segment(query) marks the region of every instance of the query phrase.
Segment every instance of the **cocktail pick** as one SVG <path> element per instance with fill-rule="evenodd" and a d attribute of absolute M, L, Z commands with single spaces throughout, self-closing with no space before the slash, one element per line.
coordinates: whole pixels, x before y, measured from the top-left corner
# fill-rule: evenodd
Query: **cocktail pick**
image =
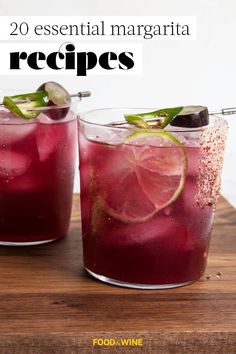
<path fill-rule="evenodd" d="M 229 108 L 224 108 L 217 111 L 211 111 L 207 114 L 214 116 L 215 115 L 224 115 L 222 116 L 232 115 L 236 114 L 236 107 L 233 107 Z M 162 117 L 155 116 L 157 117 L 151 117 L 149 118 L 144 116 L 143 119 L 144 117 L 145 122 L 149 123 L 154 122 L 155 122 L 159 119 L 158 118 L 160 119 Z M 111 126 L 122 125 L 127 125 L 127 121 L 125 120 L 121 121 L 114 121 L 108 124 Z M 139 115 L 137 112 L 137 116 Z"/>
<path fill-rule="evenodd" d="M 70 94 L 70 97 L 73 98 L 77 98 L 81 99 L 86 97 L 90 97 L 91 96 L 91 92 L 89 91 L 79 91 L 79 92 L 72 94 Z M 20 103 L 26 103 L 30 102 L 30 100 L 22 99 L 23 100 L 18 99 L 20 100 L 14 102 L 17 104 Z M 2 103 L 1 101 L 0 106 L 4 106 L 3 101 Z"/>
<path fill-rule="evenodd" d="M 236 107 L 231 107 L 233 108 L 224 108 L 218 111 L 212 111 L 208 113 L 211 115 L 231 115 L 236 114 Z"/>

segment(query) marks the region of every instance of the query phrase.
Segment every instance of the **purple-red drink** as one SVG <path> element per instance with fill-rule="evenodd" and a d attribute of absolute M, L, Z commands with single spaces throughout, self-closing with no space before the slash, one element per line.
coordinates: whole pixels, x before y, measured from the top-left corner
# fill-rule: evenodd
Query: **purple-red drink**
<path fill-rule="evenodd" d="M 203 129 L 186 132 L 175 131 L 171 133 L 144 130 L 134 131 L 95 126 L 94 127 L 81 120 L 79 133 L 80 153 L 81 201 L 84 257 L 85 268 L 94 276 L 101 280 L 119 285 L 148 288 L 167 288 L 190 283 L 200 278 L 206 267 L 215 201 L 219 187 L 219 174 L 221 169 L 225 135 L 225 128 L 213 130 L 209 141 Z M 218 150 L 218 158 L 212 155 L 218 143 Z M 221 141 L 213 142 L 216 137 L 221 137 Z M 209 142 L 214 149 L 208 149 Z"/>
<path fill-rule="evenodd" d="M 71 210 L 73 185 L 76 138 L 76 120 L 71 111 L 63 120 L 53 121 L 41 114 L 35 119 L 28 121 L 17 117 L 3 108 L 0 112 L 0 244 L 36 244 L 58 239 L 66 235 L 69 225 Z"/>

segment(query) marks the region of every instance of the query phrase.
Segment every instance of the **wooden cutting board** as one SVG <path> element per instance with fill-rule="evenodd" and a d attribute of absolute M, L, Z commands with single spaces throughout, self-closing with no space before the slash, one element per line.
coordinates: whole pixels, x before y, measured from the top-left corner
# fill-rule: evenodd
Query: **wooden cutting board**
<path fill-rule="evenodd" d="M 168 290 L 135 290 L 106 285 L 93 279 L 85 273 L 82 267 L 82 257 L 79 198 L 75 196 L 71 226 L 69 235 L 59 242 L 35 247 L 14 248 L 0 247 L 0 354 L 41 353 L 45 354 L 58 353 L 135 353 L 214 354 L 236 354 L 236 212 L 222 197 L 218 204 L 207 270 L 201 280 L 189 286 Z M 104 346 L 92 345 L 95 339 L 112 339 L 112 341 L 99 342 Z M 123 343 L 124 339 L 131 339 L 134 341 Z M 103 345 L 110 342 L 110 346 Z"/>

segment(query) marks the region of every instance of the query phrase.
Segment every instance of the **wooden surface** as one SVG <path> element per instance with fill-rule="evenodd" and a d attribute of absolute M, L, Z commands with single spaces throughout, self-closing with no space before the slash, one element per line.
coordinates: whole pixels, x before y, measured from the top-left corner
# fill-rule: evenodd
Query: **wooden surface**
<path fill-rule="evenodd" d="M 68 237 L 56 243 L 28 248 L 14 248 L 0 247 L 0 354 L 67 353 L 145 353 L 202 354 L 227 354 L 236 353 L 236 211 L 223 199 L 219 201 L 207 270 L 203 278 L 190 286 L 168 290 L 155 291 L 133 290 L 106 285 L 89 277 L 82 268 L 82 255 L 79 204 L 78 195 L 74 201 L 74 206 L 71 227 Z M 143 338 L 143 347 L 118 347 L 92 346 L 92 340 L 96 338 L 111 338 L 118 340 L 122 338 Z"/>

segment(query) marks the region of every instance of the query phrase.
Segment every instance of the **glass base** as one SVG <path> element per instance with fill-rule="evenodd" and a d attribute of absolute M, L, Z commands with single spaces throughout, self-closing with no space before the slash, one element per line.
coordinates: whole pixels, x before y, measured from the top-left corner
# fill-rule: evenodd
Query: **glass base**
<path fill-rule="evenodd" d="M 129 288 L 142 289 L 157 290 L 174 288 L 183 286 L 188 285 L 195 282 L 196 280 L 181 283 L 167 284 L 145 284 L 133 283 L 129 283 L 109 278 L 95 273 L 85 267 L 85 269 L 90 275 L 99 280 L 106 283 L 117 286 Z"/>
<path fill-rule="evenodd" d="M 54 239 L 39 241 L 23 242 L 14 242 L 0 241 L 0 246 L 11 246 L 15 247 L 20 246 L 33 246 L 40 245 L 52 242 L 59 240 L 59 238 L 55 239 Z"/>

